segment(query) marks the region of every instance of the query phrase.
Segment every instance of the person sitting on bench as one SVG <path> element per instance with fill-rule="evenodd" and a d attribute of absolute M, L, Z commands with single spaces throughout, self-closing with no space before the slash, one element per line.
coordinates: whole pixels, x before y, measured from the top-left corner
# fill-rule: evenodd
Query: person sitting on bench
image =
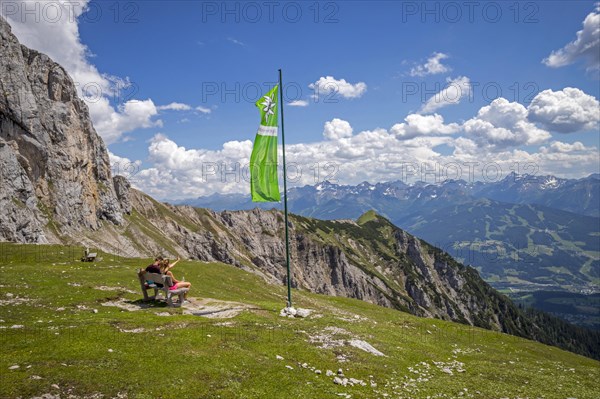
<path fill-rule="evenodd" d="M 139 271 L 142 273 L 149 273 L 162 274 L 160 266 L 164 259 L 162 256 L 157 256 L 159 257 L 156 257 L 153 263 L 145 268 L 145 271 Z M 157 287 L 161 288 L 164 286 L 163 285 L 159 283 L 155 283 Z M 152 283 L 150 280 L 148 283 Z"/>
<path fill-rule="evenodd" d="M 154 263 L 153 263 L 145 268 L 146 272 L 152 273 L 161 274 L 160 265 L 163 260 L 164 260 L 162 256 L 158 256 L 157 258 L 156 256 Z"/>
<path fill-rule="evenodd" d="M 168 259 L 160 260 L 160 270 L 161 274 L 165 274 L 171 276 L 174 285 L 168 288 L 171 290 L 175 290 L 181 288 L 191 288 L 191 283 L 183 281 L 178 281 L 170 270 L 180 261 L 179 256 L 176 261 L 170 264 Z M 187 299 L 187 291 L 184 295 L 184 299 L 188 300 Z"/>

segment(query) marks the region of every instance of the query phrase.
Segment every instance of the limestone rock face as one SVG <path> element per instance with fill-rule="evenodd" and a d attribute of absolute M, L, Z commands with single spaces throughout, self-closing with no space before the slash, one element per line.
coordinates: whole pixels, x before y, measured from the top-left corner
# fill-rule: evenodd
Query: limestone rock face
<path fill-rule="evenodd" d="M 132 211 L 132 207 L 130 199 L 130 193 L 131 185 L 128 180 L 124 177 L 119 175 L 114 177 L 113 180 L 114 189 L 120 204 L 122 211 L 127 214 L 130 215 Z"/>
<path fill-rule="evenodd" d="M 0 139 L 3 146 L 0 150 L 2 166 L 0 180 L 0 240 L 27 242 L 56 242 L 59 235 L 67 235 L 80 229 L 99 229 L 105 220 L 113 224 L 122 224 L 122 205 L 117 197 L 113 184 L 107 150 L 102 140 L 93 129 L 86 104 L 78 98 L 75 85 L 64 69 L 45 55 L 21 45 L 11 31 L 10 25 L 0 16 Z"/>
<path fill-rule="evenodd" d="M 15 242 L 38 243 L 46 243 L 47 239 L 43 229 L 45 222 L 44 216 L 38 207 L 38 202 L 32 185 L 22 164 L 27 165 L 27 160 L 18 154 L 14 148 L 4 140 L 0 139 L 0 227 L 0 237 L 5 240 Z"/>

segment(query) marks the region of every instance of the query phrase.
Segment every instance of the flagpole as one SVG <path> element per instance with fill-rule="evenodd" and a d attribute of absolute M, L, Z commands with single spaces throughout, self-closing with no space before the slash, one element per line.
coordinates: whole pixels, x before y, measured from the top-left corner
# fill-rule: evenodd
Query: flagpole
<path fill-rule="evenodd" d="M 290 256 L 289 249 L 288 215 L 287 198 L 287 175 L 286 171 L 285 148 L 284 123 L 284 108 L 283 93 L 282 74 L 282 70 L 279 68 L 279 91 L 280 97 L 281 119 L 281 133 L 282 139 L 283 161 L 283 173 L 284 195 L 284 210 L 285 232 L 286 256 L 287 278 L 287 307 L 292 307 L 291 290 Z"/>

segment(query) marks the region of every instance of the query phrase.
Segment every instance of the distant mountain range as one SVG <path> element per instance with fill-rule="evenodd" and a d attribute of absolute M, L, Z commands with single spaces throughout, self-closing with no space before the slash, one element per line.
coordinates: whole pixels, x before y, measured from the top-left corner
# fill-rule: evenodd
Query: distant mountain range
<path fill-rule="evenodd" d="M 326 181 L 316 185 L 290 188 L 288 192 L 288 201 L 292 212 L 318 217 L 343 218 L 354 218 L 370 209 L 389 207 L 383 214 L 397 218 L 426 209 L 439 208 L 441 203 L 446 206 L 467 202 L 474 199 L 485 198 L 500 202 L 541 205 L 587 216 L 600 217 L 600 174 L 596 173 L 580 179 L 564 179 L 549 175 L 543 176 L 521 175 L 512 173 L 499 182 L 467 182 L 463 180 L 447 180 L 438 184 L 419 182 L 409 184 L 399 181 L 372 184 L 365 182 L 355 185 L 340 185 Z M 210 208 L 216 210 L 244 210 L 256 208 L 273 208 L 273 204 L 259 204 L 251 202 L 249 195 L 239 194 L 214 195 L 176 201 L 172 203 Z"/>
<path fill-rule="evenodd" d="M 583 179 L 564 179 L 551 176 L 520 175 L 513 173 L 498 182 L 467 182 L 463 180 L 448 180 L 438 184 L 419 182 L 407 184 L 401 181 L 372 184 L 365 182 L 355 186 L 335 184 L 327 181 L 313 186 L 291 188 L 288 193 L 289 209 L 296 214 L 324 219 L 354 219 L 370 209 L 386 217 L 398 226 L 444 249 L 458 259 L 477 268 L 485 278 L 498 288 L 528 290 L 552 287 L 585 292 L 596 292 L 599 281 L 600 248 L 600 174 L 593 174 Z M 210 196 L 176 202 L 216 210 L 246 210 L 258 207 L 269 210 L 278 204 L 253 204 L 248 195 L 235 194 L 227 195 L 214 194 Z"/>

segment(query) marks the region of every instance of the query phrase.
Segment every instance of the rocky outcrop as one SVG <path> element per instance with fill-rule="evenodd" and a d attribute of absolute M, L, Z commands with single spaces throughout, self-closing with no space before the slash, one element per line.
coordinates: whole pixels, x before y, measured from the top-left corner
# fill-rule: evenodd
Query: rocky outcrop
<path fill-rule="evenodd" d="M 86 105 L 77 95 L 76 87 L 64 69 L 45 55 L 21 45 L 11 31 L 9 24 L 0 16 L 0 128 L 2 173 L 0 190 L 2 211 L 0 215 L 0 240 L 27 242 L 57 242 L 61 236 L 68 236 L 79 230 L 100 228 L 104 220 L 114 224 L 122 224 L 122 202 L 118 199 L 114 189 L 106 147 L 93 128 Z"/>
<path fill-rule="evenodd" d="M 132 207 L 130 199 L 130 193 L 131 185 L 125 177 L 119 175 L 112 178 L 115 192 L 117 197 L 119 201 L 120 206 L 123 213 L 130 215 L 132 210 Z"/>
<path fill-rule="evenodd" d="M 18 153 L 14 143 L 8 143 L 0 137 L 0 210 L 0 237 L 7 241 L 33 243 L 44 243 L 48 242 L 43 230 L 46 221 L 41 211 L 39 210 L 34 188 L 27 176 L 24 169 L 27 165 L 27 160 Z"/>

